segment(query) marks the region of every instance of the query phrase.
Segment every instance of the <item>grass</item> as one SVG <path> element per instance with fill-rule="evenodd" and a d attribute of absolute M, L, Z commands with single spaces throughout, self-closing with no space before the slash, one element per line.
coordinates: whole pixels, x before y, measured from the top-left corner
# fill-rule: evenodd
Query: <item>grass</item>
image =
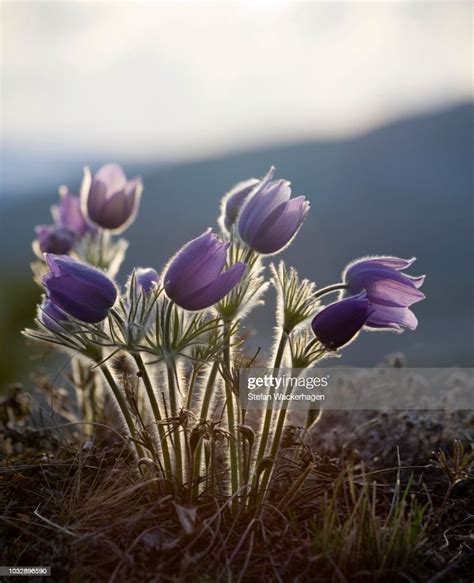
<path fill-rule="evenodd" d="M 107 581 L 323 581 L 430 580 L 449 567 L 448 580 L 469 581 L 469 556 L 473 545 L 468 535 L 473 523 L 468 504 L 473 495 L 470 480 L 473 458 L 458 444 L 435 455 L 435 464 L 406 468 L 402 464 L 389 468 L 370 467 L 355 458 L 331 458 L 313 451 L 310 445 L 286 447 L 275 471 L 271 492 L 261 514 L 255 515 L 242 508 L 237 514 L 231 512 L 230 501 L 222 503 L 210 495 L 201 497 L 196 505 L 181 504 L 172 496 L 161 496 L 133 470 L 129 455 L 120 442 L 108 439 L 91 447 L 60 437 L 57 430 L 13 430 L 6 426 L 3 431 L 3 451 L 8 442 L 10 454 L 3 457 L 0 468 L 0 526 L 3 564 L 51 564 L 54 580 Z M 437 568 L 434 559 L 444 545 L 445 562 Z M 457 482 L 453 487 L 453 467 L 459 469 Z"/>

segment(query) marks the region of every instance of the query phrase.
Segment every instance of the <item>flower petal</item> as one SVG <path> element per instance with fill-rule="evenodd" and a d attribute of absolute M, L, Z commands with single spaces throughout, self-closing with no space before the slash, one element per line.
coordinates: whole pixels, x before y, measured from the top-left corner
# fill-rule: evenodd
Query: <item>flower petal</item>
<path fill-rule="evenodd" d="M 172 299 L 180 296 L 184 293 L 193 292 L 212 282 L 219 274 L 225 265 L 229 243 L 224 243 L 214 234 L 209 229 L 200 236 L 186 244 L 171 261 L 164 277 L 164 284 L 167 295 Z"/>
<path fill-rule="evenodd" d="M 179 305 L 185 309 L 192 311 L 201 310 L 209 307 L 217 303 L 229 293 L 239 282 L 243 276 L 247 267 L 245 263 L 237 263 L 228 270 L 220 275 L 213 281 L 204 287 L 192 293 L 182 297 Z"/>
<path fill-rule="evenodd" d="M 124 189 L 127 183 L 126 175 L 120 165 L 114 163 L 110 163 L 102 166 L 94 175 L 94 180 L 105 185 L 108 197 L 117 192 Z"/>
<path fill-rule="evenodd" d="M 262 254 L 271 254 L 280 251 L 290 243 L 302 224 L 306 215 L 309 211 L 309 204 L 302 195 L 283 203 L 273 210 L 262 224 L 258 233 L 253 239 L 252 247 Z"/>
<path fill-rule="evenodd" d="M 346 275 L 349 293 L 354 294 L 366 290 L 369 298 L 372 301 L 395 307 L 407 307 L 415 303 L 424 299 L 425 295 L 418 289 L 419 285 L 419 280 L 410 277 L 393 269 L 374 264 L 366 266 Z"/>
<path fill-rule="evenodd" d="M 412 311 L 407 307 L 392 307 L 375 304 L 371 304 L 374 310 L 366 322 L 367 327 L 379 329 L 388 328 L 399 330 L 406 328 L 413 330 L 417 329 L 418 320 Z"/>

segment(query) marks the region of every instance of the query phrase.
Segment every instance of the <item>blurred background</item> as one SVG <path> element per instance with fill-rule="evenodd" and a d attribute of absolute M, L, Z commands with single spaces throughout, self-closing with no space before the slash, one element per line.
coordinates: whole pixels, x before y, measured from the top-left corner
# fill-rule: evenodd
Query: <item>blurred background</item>
<path fill-rule="evenodd" d="M 338 281 L 345 264 L 368 253 L 419 257 L 412 273 L 428 275 L 424 289 L 428 299 L 414 307 L 421 324 L 415 332 L 396 335 L 364 334 L 345 351 L 344 363 L 363 366 L 375 365 L 389 352 L 403 352 L 410 366 L 474 366 L 474 208 L 472 164 L 474 149 L 473 64 L 473 5 L 470 1 L 402 2 L 9 2 L 1 2 L 1 71 L 0 320 L 0 386 L 18 380 L 28 382 L 30 371 L 46 364 L 47 351 L 26 348 L 19 331 L 30 323 L 41 291 L 32 283 L 29 270 L 35 224 L 51 222 L 49 208 L 57 199 L 57 187 L 64 183 L 77 192 L 84 164 L 96 169 L 108 160 L 122 163 L 128 175 L 142 174 L 145 189 L 139 218 L 127 233 L 131 245 L 121 278 L 135 265 L 160 267 L 178 247 L 216 222 L 221 196 L 239 180 L 263 175 L 275 163 L 278 175 L 292 181 L 294 193 L 311 199 L 311 214 L 284 259 L 322 286 Z M 269 293 L 266 308 L 255 311 L 246 325 L 255 345 L 268 344 L 273 324 L 273 295 Z"/>

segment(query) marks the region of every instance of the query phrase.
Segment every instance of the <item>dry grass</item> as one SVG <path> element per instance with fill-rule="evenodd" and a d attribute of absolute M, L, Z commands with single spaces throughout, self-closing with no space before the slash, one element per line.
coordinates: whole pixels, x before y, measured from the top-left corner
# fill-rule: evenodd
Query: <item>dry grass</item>
<path fill-rule="evenodd" d="M 358 462 L 320 457 L 307 449 L 288 449 L 276 475 L 271 494 L 262 514 L 243 511 L 233 517 L 228 502 L 221 503 L 209 497 L 201 499 L 195 507 L 187 506 L 169 496 L 163 497 L 131 469 L 130 459 L 121 445 L 81 449 L 57 440 L 53 433 L 41 432 L 18 432 L 8 439 L 23 442 L 23 453 L 10 455 L 1 464 L 1 505 L 0 512 L 3 564 L 35 565 L 40 563 L 52 566 L 54 580 L 107 581 L 315 581 L 428 580 L 447 569 L 445 580 L 469 581 L 469 562 L 474 542 L 468 537 L 474 523 L 468 509 L 473 496 L 467 465 L 463 465 L 464 478 L 455 487 L 442 473 L 465 459 L 456 448 L 441 455 L 443 467 L 403 468 L 399 467 L 370 471 Z M 300 489 L 291 488 L 299 479 L 302 483 Z"/>

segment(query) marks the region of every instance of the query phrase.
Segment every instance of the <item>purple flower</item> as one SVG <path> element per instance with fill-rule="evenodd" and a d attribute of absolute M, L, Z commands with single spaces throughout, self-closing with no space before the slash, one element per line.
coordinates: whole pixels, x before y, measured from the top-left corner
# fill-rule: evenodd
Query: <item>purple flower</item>
<path fill-rule="evenodd" d="M 67 254 L 73 248 L 75 241 L 75 235 L 72 231 L 65 227 L 54 225 L 40 225 L 35 228 L 35 230 L 39 246 L 42 253 Z"/>
<path fill-rule="evenodd" d="M 164 288 L 169 298 L 184 309 L 193 311 L 208 308 L 221 300 L 241 279 L 247 267 L 244 263 L 237 263 L 222 273 L 226 263 L 227 251 L 230 243 L 222 241 L 209 230 L 184 246 L 170 262 L 164 277 Z"/>
<path fill-rule="evenodd" d="M 302 196 L 290 199 L 291 193 L 290 182 L 283 180 L 272 181 L 276 169 L 272 167 L 246 202 L 240 214 L 238 221 L 238 229 L 240 237 L 249 247 L 262 254 L 272 254 L 283 250 L 292 240 L 301 226 L 309 209 L 309 202 Z"/>
<path fill-rule="evenodd" d="M 260 180 L 253 178 L 239 183 L 230 190 L 222 199 L 220 223 L 223 228 L 230 232 L 232 226 L 236 220 L 243 204 L 254 188 L 259 184 Z"/>
<path fill-rule="evenodd" d="M 340 300 L 322 309 L 313 319 L 311 324 L 314 334 L 325 347 L 331 350 L 335 350 L 349 343 L 358 333 L 367 321 L 371 314 L 370 302 L 364 294 Z"/>
<path fill-rule="evenodd" d="M 79 320 L 90 323 L 96 323 L 105 319 L 110 308 L 114 305 L 117 295 L 117 291 L 113 282 L 102 272 L 67 256 L 47 254 L 45 256 L 49 271 L 42 279 L 47 292 L 48 299 L 63 311 Z"/>
<path fill-rule="evenodd" d="M 42 303 L 38 310 L 38 318 L 46 328 L 53 332 L 65 333 L 64 332 L 63 324 L 68 320 L 67 314 L 60 309 L 50 300 L 48 298 L 44 298 Z"/>
<path fill-rule="evenodd" d="M 96 229 L 86 221 L 81 208 L 80 200 L 78 196 L 68 191 L 67 187 L 61 187 L 60 192 L 60 204 L 52 206 L 52 213 L 56 225 L 66 228 L 75 233 L 78 239 L 81 239 L 86 233 L 95 231 Z"/>
<path fill-rule="evenodd" d="M 137 177 L 128 181 L 121 167 L 116 164 L 106 164 L 100 168 L 93 177 L 89 169 L 85 168 L 84 178 L 81 190 L 82 209 L 93 223 L 102 228 L 117 231 L 122 231 L 132 223 L 137 213 L 142 190 L 141 179 Z"/>
<path fill-rule="evenodd" d="M 414 313 L 409 309 L 411 305 L 424 299 L 425 295 L 419 289 L 423 283 L 426 276 L 413 277 L 400 272 L 413 264 L 414 258 L 407 260 L 395 257 L 375 257 L 356 261 L 348 266 L 343 275 L 343 280 L 348 285 L 347 293 L 353 296 L 365 290 L 373 311 L 366 323 L 367 327 L 378 329 L 388 328 L 400 331 L 404 328 L 415 330 L 418 323 Z"/>
<path fill-rule="evenodd" d="M 139 288 L 143 289 L 145 294 L 149 294 L 156 286 L 158 282 L 159 278 L 158 273 L 152 268 L 136 268 L 135 273 L 136 281 Z"/>

